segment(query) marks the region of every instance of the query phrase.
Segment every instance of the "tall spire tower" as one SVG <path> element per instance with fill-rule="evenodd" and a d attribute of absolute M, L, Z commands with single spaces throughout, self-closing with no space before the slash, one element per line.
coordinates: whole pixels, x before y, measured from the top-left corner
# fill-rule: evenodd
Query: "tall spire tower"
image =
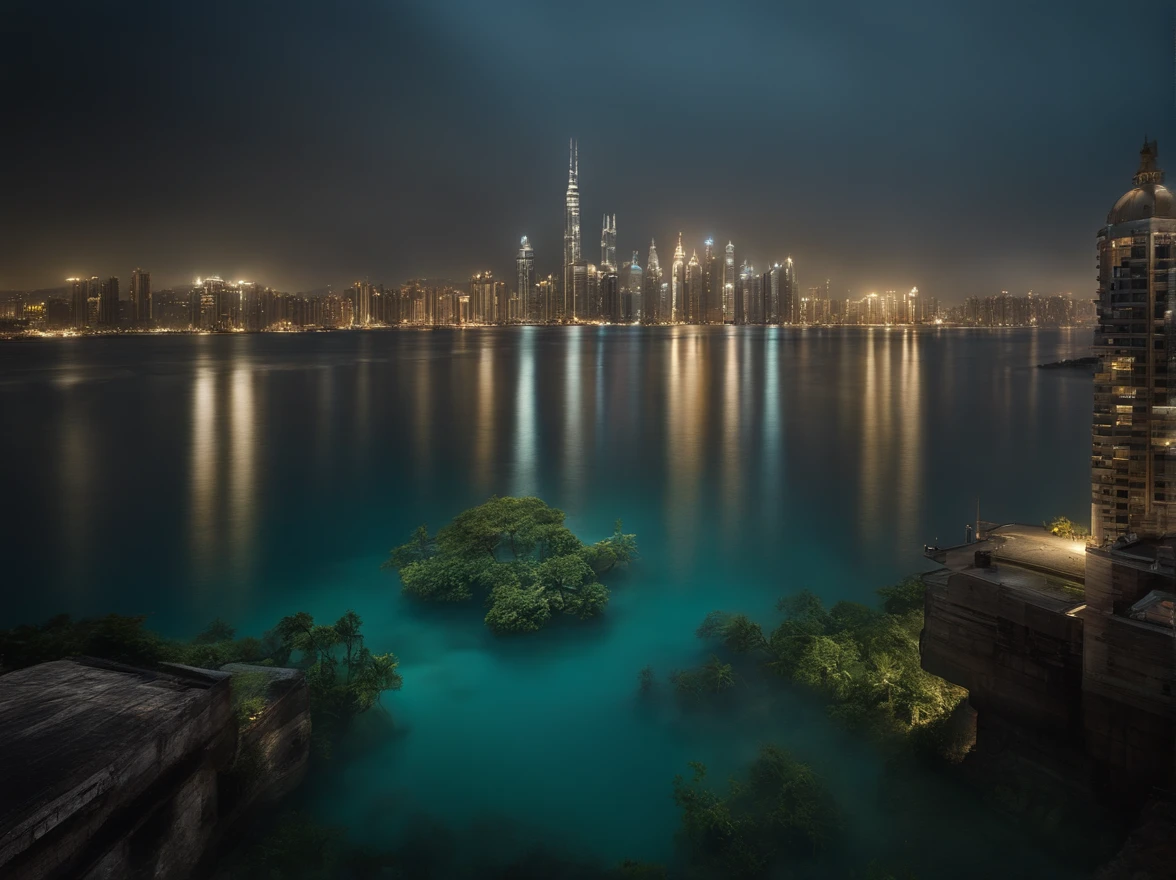
<path fill-rule="evenodd" d="M 587 300 L 587 265 L 582 261 L 581 248 L 580 205 L 578 185 L 578 146 L 574 137 L 569 143 L 569 177 L 566 195 L 566 206 L 564 248 L 564 286 L 563 297 L 564 303 L 563 316 L 566 321 L 586 316 Z"/>
<path fill-rule="evenodd" d="M 685 302 L 686 260 L 680 231 L 678 241 L 673 257 L 670 280 L 671 290 L 670 313 L 669 320 L 673 322 L 683 322 L 687 320 Z"/>

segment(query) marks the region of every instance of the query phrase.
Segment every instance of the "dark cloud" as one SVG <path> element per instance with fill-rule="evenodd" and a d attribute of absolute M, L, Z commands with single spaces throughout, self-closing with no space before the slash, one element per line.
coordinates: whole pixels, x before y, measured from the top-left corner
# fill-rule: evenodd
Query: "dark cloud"
<path fill-rule="evenodd" d="M 580 137 L 585 246 L 593 256 L 599 214 L 616 212 L 623 255 L 656 237 L 667 254 L 679 228 L 693 244 L 712 234 L 759 264 L 791 253 L 803 283 L 830 276 L 836 290 L 918 286 L 949 299 L 1002 289 L 1091 292 L 1094 235 L 1112 201 L 1127 187 L 1143 134 L 1160 137 L 1161 157 L 1176 154 L 1172 133 L 1173 69 L 1170 4 L 1144 1 L 1117 15 L 1104 2 L 951 4 L 933 2 L 553 3 L 546 0 L 398 0 L 391 2 L 18 3 L 8 13 L 0 75 L 5 83 L 4 196 L 0 203 L 0 288 L 46 286 L 73 272 L 127 275 L 135 264 L 152 268 L 160 285 L 210 273 L 258 278 L 284 289 L 308 289 L 363 276 L 392 283 L 421 273 L 459 278 L 481 266 L 508 272 L 518 235 L 530 234 L 542 269 L 559 264 L 567 137 Z"/>

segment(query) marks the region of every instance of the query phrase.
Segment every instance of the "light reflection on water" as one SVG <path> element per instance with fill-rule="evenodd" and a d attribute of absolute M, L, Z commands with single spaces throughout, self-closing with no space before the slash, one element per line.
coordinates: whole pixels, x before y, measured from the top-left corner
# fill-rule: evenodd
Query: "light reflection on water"
<path fill-rule="evenodd" d="M 643 712 L 634 705 L 635 671 L 650 663 L 660 678 L 706 658 L 692 631 L 711 609 L 741 610 L 769 623 L 779 594 L 807 587 L 826 598 L 872 601 L 874 589 L 923 566 L 921 544 L 960 540 L 982 486 L 985 518 L 1038 521 L 1061 512 L 1081 519 L 1088 505 L 1090 379 L 1082 371 L 1036 371 L 1035 362 L 1086 354 L 1090 334 L 1078 331 L 795 330 L 784 328 L 578 328 L 419 333 L 71 340 L 68 344 L 0 345 L 4 375 L 24 378 L 0 385 L 0 461 L 11 463 L 3 523 L 16 590 L 0 611 L 2 625 L 57 613 L 151 612 L 153 627 L 188 636 L 219 615 L 256 634 L 297 609 L 331 621 L 352 606 L 365 618 L 369 647 L 401 655 L 406 689 L 388 698 L 401 735 L 340 766 L 346 793 L 317 793 L 314 808 L 378 840 L 415 811 L 456 821 L 498 813 L 544 839 L 608 857 L 664 858 L 676 820 L 668 783 L 691 760 L 706 760 L 720 779 L 769 739 L 783 742 L 819 767 L 862 824 L 860 845 L 895 838 L 879 799 L 883 776 L 880 759 L 801 701 L 752 701 L 727 717 L 681 718 L 671 711 Z M 422 520 L 434 528 L 491 493 L 535 493 L 567 511 L 570 525 L 588 540 L 605 536 L 618 516 L 639 537 L 642 559 L 615 587 L 606 621 L 505 643 L 487 637 L 477 608 L 440 611 L 406 603 L 378 564 Z M 928 819 L 943 849 L 969 846 L 966 823 L 985 821 L 958 804 Z M 983 826 L 997 849 L 1025 845 L 1012 830 Z"/>

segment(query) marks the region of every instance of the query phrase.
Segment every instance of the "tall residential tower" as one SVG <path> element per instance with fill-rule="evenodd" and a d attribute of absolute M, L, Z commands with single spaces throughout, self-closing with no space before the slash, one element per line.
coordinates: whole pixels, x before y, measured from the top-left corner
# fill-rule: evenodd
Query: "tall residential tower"
<path fill-rule="evenodd" d="M 1172 379 L 1176 374 L 1176 198 L 1163 184 L 1164 175 L 1157 165 L 1157 143 L 1144 141 L 1133 188 L 1116 201 L 1098 235 L 1099 272 L 1098 321 L 1093 344 L 1100 363 L 1095 377 L 1092 455 L 1092 533 L 1100 543 L 1132 533 L 1164 534 L 1176 529 L 1176 389 Z"/>

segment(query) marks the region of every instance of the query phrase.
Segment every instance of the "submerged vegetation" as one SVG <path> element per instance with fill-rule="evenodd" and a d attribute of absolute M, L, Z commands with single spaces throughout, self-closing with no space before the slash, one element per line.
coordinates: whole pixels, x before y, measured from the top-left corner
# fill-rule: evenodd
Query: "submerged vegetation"
<path fill-rule="evenodd" d="M 145 616 L 110 615 L 76 621 L 62 614 L 41 625 L 23 625 L 0 631 L 0 673 L 71 656 L 85 655 L 151 669 L 168 662 L 216 670 L 232 662 L 264 666 L 292 666 L 304 669 L 310 694 L 312 718 L 317 737 L 326 738 L 342 730 L 352 719 L 377 705 L 383 692 L 402 688 L 398 659 L 393 653 L 373 654 L 364 644 L 361 617 L 350 609 L 332 625 L 316 624 L 312 616 L 304 611 L 283 618 L 263 636 L 238 638 L 234 627 L 218 618 L 191 641 L 170 640 L 147 628 Z M 239 724 L 250 724 L 265 706 L 266 679 L 263 673 L 236 673 L 233 677 L 233 707 Z"/>
<path fill-rule="evenodd" d="M 636 557 L 636 536 L 624 534 L 619 519 L 611 537 L 586 546 L 564 525 L 565 513 L 534 497 L 494 497 L 476 507 L 466 510 L 432 536 L 425 525 L 418 527 L 407 542 L 393 549 L 383 567 L 398 571 L 404 594 L 432 602 L 466 602 L 481 594 L 488 606 L 484 622 L 495 633 L 537 632 L 557 613 L 587 619 L 600 615 L 609 600 L 609 591 L 597 578 Z"/>
<path fill-rule="evenodd" d="M 770 745 L 763 747 L 743 780 L 730 780 L 725 796 L 705 788 L 706 766 L 692 762 L 693 776 L 689 782 L 680 775 L 673 780 L 674 800 L 682 812 L 681 841 L 685 845 L 690 877 L 755 878 L 767 876 L 785 859 L 812 857 L 834 840 L 841 828 L 841 815 L 829 791 L 808 765 L 798 761 L 786 750 Z"/>
<path fill-rule="evenodd" d="M 783 618 L 767 635 L 760 625 L 744 614 L 710 612 L 695 632 L 701 639 L 717 642 L 726 653 L 754 660 L 760 671 L 817 690 L 830 704 L 830 714 L 850 725 L 878 732 L 940 734 L 936 748 L 948 757 L 963 757 L 946 728 L 948 718 L 967 692 L 921 669 L 918 640 L 923 623 L 923 586 L 919 578 L 911 578 L 877 591 L 884 602 L 881 610 L 857 603 L 842 601 L 827 609 L 817 596 L 806 590 L 780 600 L 776 605 Z M 722 691 L 734 685 L 733 669 L 714 656 L 700 669 L 675 675 L 678 691 L 693 694 Z"/>

